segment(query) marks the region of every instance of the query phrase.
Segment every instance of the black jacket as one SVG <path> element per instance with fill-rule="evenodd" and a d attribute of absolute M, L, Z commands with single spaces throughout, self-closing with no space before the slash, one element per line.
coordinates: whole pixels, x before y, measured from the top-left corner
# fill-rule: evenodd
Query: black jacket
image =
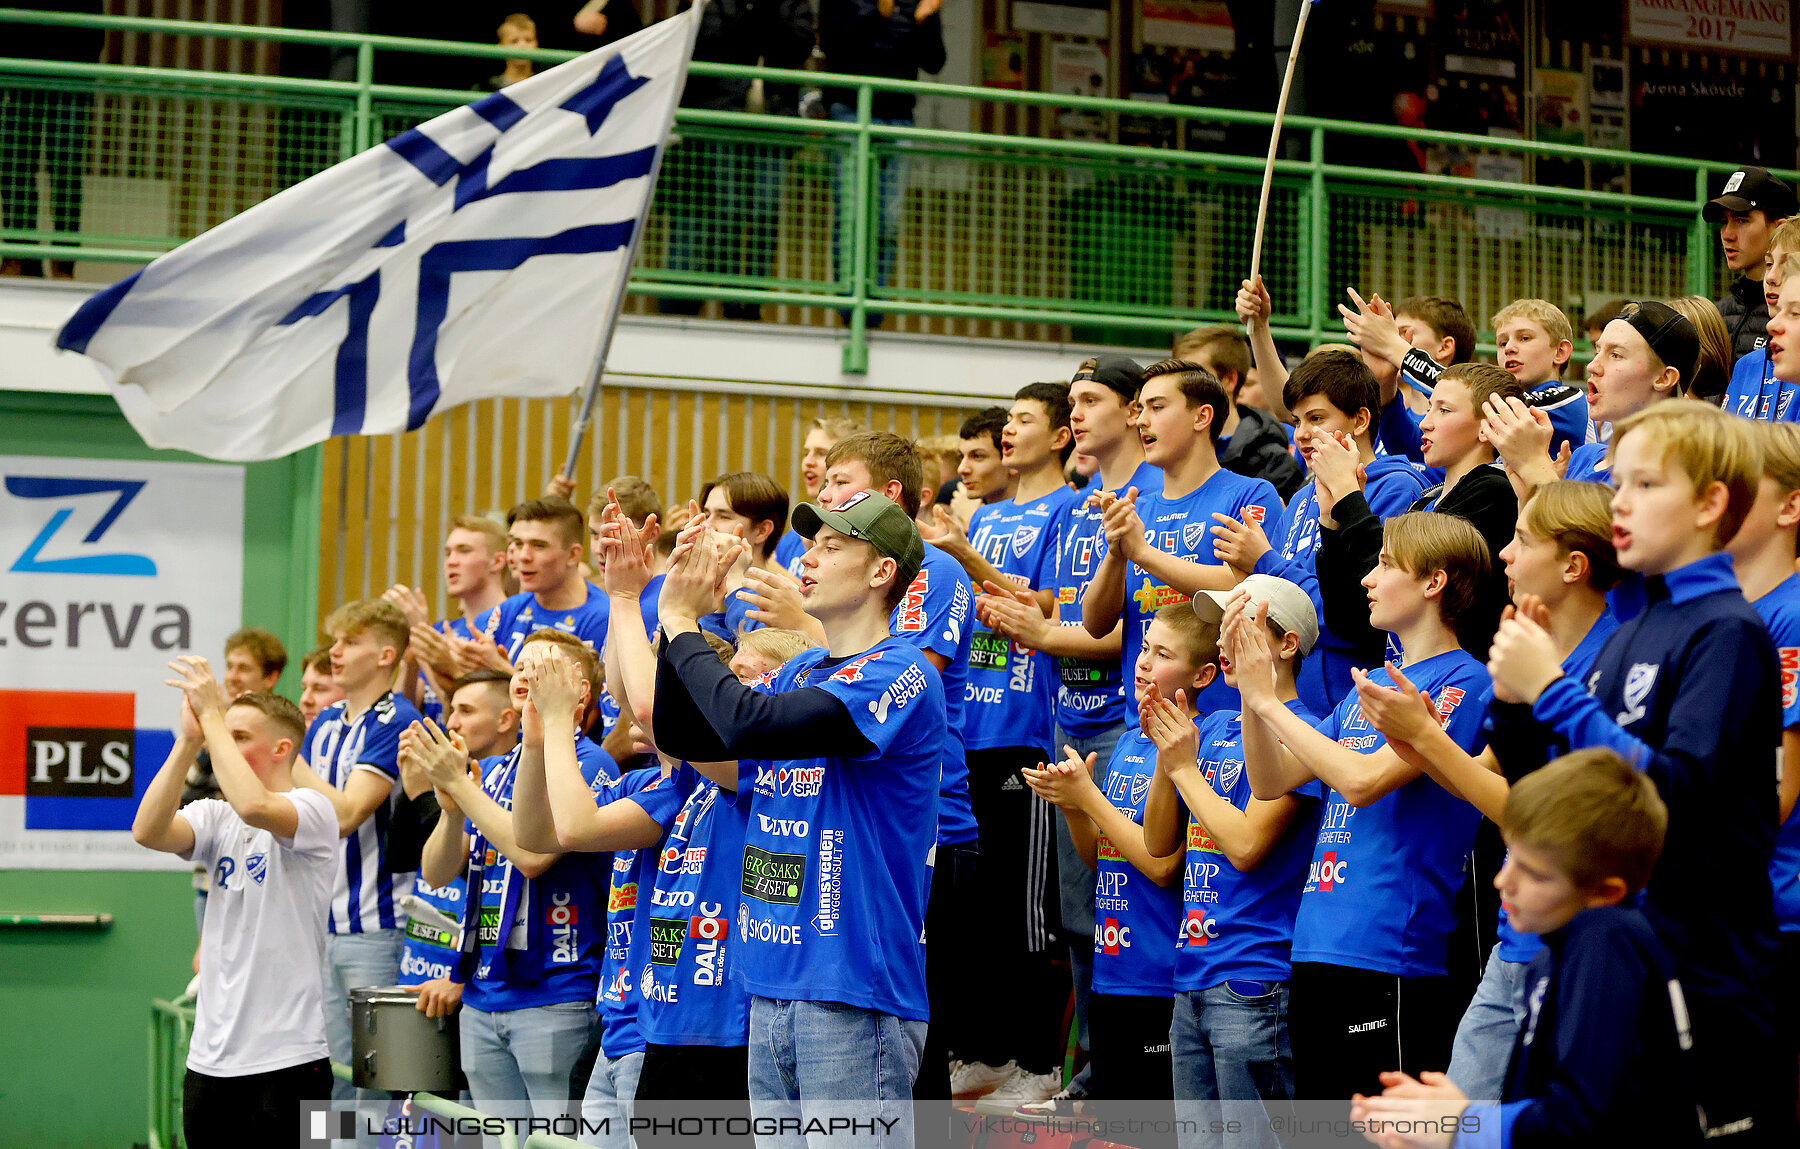
<path fill-rule="evenodd" d="M 921 23 L 914 20 L 917 0 L 896 0 L 891 15 L 881 17 L 876 0 L 820 0 L 819 39 L 828 72 L 916 81 L 920 72 L 937 74 L 946 62 L 940 17 L 935 13 Z M 875 92 L 872 113 L 878 119 L 911 120 L 915 98 L 911 94 Z M 824 94 L 827 103 L 855 107 L 857 93 L 851 88 L 827 88 Z"/>
<path fill-rule="evenodd" d="M 1321 529 L 1317 563 L 1324 627 L 1352 646 L 1365 665 L 1381 665 L 1387 635 L 1370 625 L 1368 600 L 1360 581 L 1376 566 L 1382 544 L 1382 520 L 1373 514 L 1361 492 L 1354 492 L 1337 503 L 1332 513 L 1337 529 Z M 1442 496 L 1442 485 L 1428 489 L 1409 507 L 1409 512 L 1430 509 L 1468 519 L 1485 539 L 1490 551 L 1490 576 L 1479 592 L 1476 606 L 1458 622 L 1458 640 L 1467 653 L 1486 661 L 1506 598 L 1506 579 L 1498 555 L 1514 534 L 1517 515 L 1516 496 L 1502 469 L 1486 465 L 1465 476 L 1434 508 L 1431 504 Z"/>
<path fill-rule="evenodd" d="M 695 61 L 798 69 L 806 63 L 815 39 L 815 21 L 811 0 L 708 0 L 703 10 L 693 56 Z M 680 103 L 684 107 L 723 111 L 745 111 L 751 83 L 748 79 L 689 76 Z M 764 84 L 764 110 L 770 114 L 793 115 L 798 107 L 798 91 L 794 84 Z"/>
<path fill-rule="evenodd" d="M 1259 408 L 1246 405 L 1238 407 L 1239 425 L 1225 445 L 1218 462 L 1226 469 L 1247 477 L 1266 479 L 1274 486 L 1284 502 L 1289 502 L 1305 482 L 1304 475 L 1289 449 L 1289 442 L 1284 426 Z"/>
<path fill-rule="evenodd" d="M 1769 317 L 1762 279 L 1745 276 L 1734 281 L 1727 296 L 1717 301 L 1715 305 L 1723 318 L 1730 333 L 1734 360 L 1766 344 Z"/>

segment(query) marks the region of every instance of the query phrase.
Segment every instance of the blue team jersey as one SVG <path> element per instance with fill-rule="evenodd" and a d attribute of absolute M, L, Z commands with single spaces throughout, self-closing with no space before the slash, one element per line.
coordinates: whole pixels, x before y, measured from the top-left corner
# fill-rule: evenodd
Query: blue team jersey
<path fill-rule="evenodd" d="M 688 791 L 659 852 L 648 924 L 648 944 L 638 976 L 640 1002 L 639 1024 L 646 1042 L 663 1045 L 741 1046 L 747 1042 L 748 998 L 741 984 L 730 977 L 734 940 L 730 935 L 731 908 L 737 900 L 748 808 L 683 763 L 676 789 Z"/>
<path fill-rule="evenodd" d="M 890 618 L 890 633 L 924 652 L 936 653 L 947 661 L 940 676 L 948 715 L 939 792 L 939 843 L 947 845 L 973 841 L 979 836 L 969 793 L 966 755 L 962 734 L 969 652 L 971 647 L 973 596 L 961 565 L 942 550 L 926 542 L 924 563 Z"/>
<path fill-rule="evenodd" d="M 1780 660 L 1783 725 L 1788 730 L 1800 725 L 1800 577 L 1791 575 L 1774 589 L 1751 604 L 1767 624 Z M 1777 925 L 1783 931 L 1800 931 L 1800 802 L 1778 829 L 1770 864 L 1770 872 Z M 1800 769 L 1800 763 L 1783 765 L 1788 769 Z"/>
<path fill-rule="evenodd" d="M 592 583 L 582 583 L 587 596 L 581 605 L 567 610 L 551 610 L 538 603 L 535 593 L 527 592 L 507 598 L 499 606 L 477 618 L 475 628 L 485 632 L 495 610 L 500 616 L 494 632 L 494 640 L 515 663 L 527 637 L 538 629 L 551 628 L 572 634 L 597 652 L 602 651 L 610 614 L 610 603 L 606 594 Z"/>
<path fill-rule="evenodd" d="M 777 541 L 774 556 L 775 564 L 797 579 L 801 576 L 800 560 L 808 546 L 808 541 L 795 530 L 787 530 Z"/>
<path fill-rule="evenodd" d="M 1246 873 L 1235 868 L 1191 814 L 1187 823 L 1183 894 L 1183 917 L 1177 935 L 1174 969 L 1174 988 L 1196 993 L 1235 979 L 1282 982 L 1290 978 L 1294 920 L 1320 822 L 1322 785 L 1315 780 L 1293 792 L 1301 805 L 1280 839 L 1257 867 Z M 1212 789 L 1241 812 L 1254 799 L 1244 767 L 1241 712 L 1221 712 L 1199 720 L 1198 767 Z M 1289 710 L 1312 726 L 1319 721 L 1298 699 L 1287 703 Z"/>
<path fill-rule="evenodd" d="M 968 750 L 1008 747 L 1048 748 L 1052 740 L 1051 725 L 1055 694 L 1053 658 L 1022 647 L 976 622 L 970 648 L 965 743 Z M 1008 499 L 976 509 L 969 526 L 969 542 L 978 553 L 1018 587 L 1032 589 L 1050 588 L 1054 579 L 1056 555 L 1068 507 L 1079 498 L 1075 492 L 1060 484 L 1051 494 L 1023 503 Z"/>
<path fill-rule="evenodd" d="M 301 756 L 324 782 L 342 791 L 356 770 L 369 770 L 393 784 L 398 782 L 397 754 L 400 733 L 420 717 L 408 700 L 390 691 L 353 719 L 348 716 L 346 700 L 326 707 L 311 724 L 302 743 Z M 403 892 L 411 888 L 412 874 L 389 874 L 387 858 L 388 829 L 398 791 L 394 788 L 357 830 L 343 838 L 328 915 L 328 931 L 333 934 L 351 934 L 398 927 L 401 923 L 395 909 L 395 882 Z"/>
<path fill-rule="evenodd" d="M 1192 492 L 1173 499 L 1162 493 L 1138 500 L 1138 513 L 1148 542 L 1162 552 L 1190 561 L 1214 565 L 1213 513 L 1265 524 L 1278 519 L 1284 506 L 1274 487 L 1265 480 L 1245 477 L 1221 468 Z M 1126 567 L 1122 670 L 1131 678 L 1150 622 L 1160 607 L 1189 601 L 1188 597 L 1154 578 L 1133 562 Z M 1241 709 L 1237 692 L 1217 677 L 1196 698 L 1198 712 Z M 1127 727 L 1135 728 L 1138 720 L 1135 707 L 1125 707 Z"/>
<path fill-rule="evenodd" d="M 924 914 L 938 819 L 936 806 L 946 724 L 942 684 L 920 652 L 891 636 L 858 656 L 826 666 L 821 648 L 804 652 L 758 681 L 757 688 L 772 694 L 815 686 L 838 698 L 873 749 L 861 757 L 826 756 L 784 760 L 740 760 L 740 793 L 749 793 L 749 812 L 735 925 L 736 969 L 748 993 L 776 999 L 836 1002 L 920 1021 L 928 1020 L 924 973 Z"/>
<path fill-rule="evenodd" d="M 1376 425 L 1373 446 L 1377 454 L 1404 458 L 1413 463 L 1423 465 L 1421 427 L 1422 417 L 1408 409 L 1403 399 L 1398 394 L 1393 401 L 1383 408 Z"/>
<path fill-rule="evenodd" d="M 1360 664 L 1348 656 L 1350 647 L 1324 625 L 1324 612 L 1317 572 L 1317 556 L 1320 543 L 1318 491 L 1315 483 L 1308 483 L 1299 490 L 1276 526 L 1266 533 L 1273 547 L 1255 562 L 1254 573 L 1274 575 L 1295 583 L 1308 593 L 1320 623 L 1319 637 L 1312 651 L 1300 664 L 1296 685 L 1309 713 L 1328 713 L 1355 685 L 1349 669 Z M 1404 513 L 1425 489 L 1424 475 L 1402 456 L 1380 455 L 1366 466 L 1365 498 L 1372 512 L 1381 520 Z"/>
<path fill-rule="evenodd" d="M 1090 738 L 1125 720 L 1124 678 L 1118 658 L 1084 659 L 1059 657 L 1054 660 L 1058 675 L 1056 722 L 1065 737 Z M 1082 601 L 1106 550 L 1101 509 L 1088 505 L 1084 496 L 1073 504 L 1064 523 L 1053 582 L 1055 588 L 1059 622 L 1065 627 L 1083 626 Z M 1158 467 L 1141 462 L 1124 486 L 1113 492 L 1116 496 L 1135 486 L 1141 498 L 1161 491 L 1163 473 Z M 1089 492 L 1101 490 L 1097 472 Z"/>
<path fill-rule="evenodd" d="M 1605 609 L 1586 634 L 1561 664 L 1564 675 L 1584 684 L 1600 651 L 1620 624 L 1610 608 Z M 1498 915 L 1497 943 L 1501 960 L 1522 963 L 1530 960 L 1544 946 L 1539 935 L 1513 930 L 1503 908 Z"/>
<path fill-rule="evenodd" d="M 1095 993 L 1131 996 L 1165 997 L 1172 992 L 1173 940 L 1179 926 L 1179 891 L 1157 884 L 1131 864 L 1104 833 L 1096 842 L 1095 924 L 1092 980 Z M 1114 808 L 1140 827 L 1156 760 L 1156 747 L 1139 728 L 1122 733 L 1107 766 L 1101 789 Z"/>
<path fill-rule="evenodd" d="M 1527 401 L 1530 406 L 1545 412 L 1551 422 L 1553 434 L 1549 450 L 1552 456 L 1559 454 L 1565 441 L 1572 449 L 1594 441 L 1594 429 L 1590 419 L 1584 388 L 1569 385 L 1557 380 L 1551 380 L 1528 388 Z"/>
<path fill-rule="evenodd" d="M 1461 888 L 1480 815 L 1469 803 L 1454 797 L 1423 774 L 1363 808 L 1353 808 L 1337 790 L 1329 790 L 1313 856 L 1302 892 L 1294 930 L 1292 960 L 1325 963 L 1410 977 L 1444 975 L 1448 939 L 1455 922 L 1454 898 Z M 1439 719 L 1453 740 L 1471 754 L 1480 750 L 1482 722 L 1491 696 L 1491 683 L 1483 663 L 1458 648 L 1404 667 L 1406 676 L 1433 699 Z M 1355 693 L 1344 699 L 1318 729 L 1328 737 L 1361 754 L 1375 753 L 1386 740 L 1364 717 Z M 1371 681 L 1390 688 L 1394 684 L 1384 666 L 1369 673 Z"/>
<path fill-rule="evenodd" d="M 464 829 L 470 837 L 469 879 L 480 882 L 463 927 L 476 933 L 474 967 L 465 986 L 464 1004 L 493 1013 L 593 998 L 601 965 L 600 913 L 604 858 L 582 853 L 568 853 L 536 878 L 527 878 L 466 818 Z M 482 791 L 509 813 L 522 745 L 507 754 L 482 760 Z M 616 763 L 591 740 L 576 737 L 577 766 L 592 790 L 603 787 L 619 777 Z"/>
<path fill-rule="evenodd" d="M 458 932 L 464 916 L 466 879 L 460 875 L 442 887 L 430 887 L 421 874 L 415 878 L 404 936 L 398 985 L 411 988 L 430 980 L 445 979 L 455 980 L 459 965 Z"/>
<path fill-rule="evenodd" d="M 636 987 L 635 976 L 648 945 L 654 883 L 660 847 L 619 851 L 612 853 L 605 907 L 607 941 L 595 1001 L 603 1025 L 602 1052 L 611 1059 L 643 1051 L 645 1040 L 639 1022 L 641 995 Z M 632 770 L 596 788 L 595 803 L 603 806 L 616 801 L 630 799 L 665 830 L 671 825 L 685 798 L 673 780 L 664 778 L 657 766 Z"/>
<path fill-rule="evenodd" d="M 1800 391 L 1800 382 L 1778 380 L 1774 376 L 1768 349 L 1766 344 L 1737 359 L 1722 407 L 1729 412 L 1764 421 L 1800 421 L 1800 406 L 1794 403 L 1795 394 Z"/>

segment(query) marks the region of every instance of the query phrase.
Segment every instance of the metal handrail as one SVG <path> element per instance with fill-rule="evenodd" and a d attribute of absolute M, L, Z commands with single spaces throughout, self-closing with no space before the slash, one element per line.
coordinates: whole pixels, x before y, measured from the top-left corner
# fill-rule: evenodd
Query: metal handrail
<path fill-rule="evenodd" d="M 887 154 L 925 154 L 1083 161 L 1116 169 L 1252 179 L 1262 162 L 1255 157 L 1134 145 L 1002 135 L 874 123 L 875 93 L 893 93 L 1179 122 L 1269 127 L 1274 118 L 1268 112 L 1182 106 L 785 69 L 693 63 L 693 73 L 854 91 L 856 120 L 847 122 L 680 108 L 677 126 L 779 138 L 830 138 L 848 144 L 841 213 L 849 272 L 828 290 L 788 290 L 765 279 L 753 285 L 708 283 L 675 271 L 635 273 L 631 291 L 663 297 L 840 309 L 849 319 L 844 370 L 867 371 L 867 323 L 873 312 L 1057 324 L 1111 323 L 1147 330 L 1179 330 L 1198 321 L 1231 321 L 1230 312 L 956 292 L 910 292 L 876 283 L 877 239 L 872 230 L 877 164 Z M 1678 227 L 1685 232 L 1687 290 L 1707 291 L 1716 254 L 1701 213 L 1713 173 L 1734 170 L 1730 163 L 1295 115 L 1284 122 L 1305 157 L 1275 161 L 1276 180 L 1300 195 L 1296 260 L 1303 268 L 1300 290 L 1277 317 L 1276 335 L 1316 344 L 1328 339 L 1327 232 L 1332 223 L 1328 186 L 1357 185 L 1372 194 L 1475 207 L 1527 210 L 1558 207 L 1586 218 Z M 183 97 L 310 99 L 346 109 L 344 151 L 351 154 L 378 143 L 382 104 L 447 107 L 479 98 L 472 92 L 376 83 L 375 54 L 397 52 L 561 62 L 579 53 L 399 37 L 0 8 L 0 24 L 32 24 L 307 44 L 355 51 L 355 79 L 342 81 L 0 57 L 0 74 L 97 82 L 155 93 L 178 89 Z M 1446 145 L 1473 151 L 1690 172 L 1694 198 L 1683 199 L 1356 167 L 1326 160 L 1327 137 Z M 53 239 L 82 234 L 33 231 L 0 234 L 0 255 L 142 262 L 174 242 L 94 235 L 95 245 L 57 248 Z M 1797 179 L 1800 171 L 1771 169 Z"/>

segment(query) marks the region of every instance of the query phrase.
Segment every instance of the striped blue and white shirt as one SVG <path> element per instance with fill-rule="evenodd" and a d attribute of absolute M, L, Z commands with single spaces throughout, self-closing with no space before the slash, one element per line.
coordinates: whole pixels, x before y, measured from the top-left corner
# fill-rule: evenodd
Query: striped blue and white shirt
<path fill-rule="evenodd" d="M 390 691 L 353 719 L 347 714 L 347 703 L 341 701 L 324 709 L 308 729 L 301 753 L 305 761 L 326 783 L 343 790 L 356 769 L 370 770 L 391 782 L 398 782 L 397 754 L 400 733 L 420 717 L 408 700 Z M 328 915 L 330 934 L 351 934 L 398 927 L 404 923 L 396 908 L 395 890 L 410 890 L 413 875 L 388 873 L 387 839 L 397 786 L 355 832 L 343 839 Z"/>

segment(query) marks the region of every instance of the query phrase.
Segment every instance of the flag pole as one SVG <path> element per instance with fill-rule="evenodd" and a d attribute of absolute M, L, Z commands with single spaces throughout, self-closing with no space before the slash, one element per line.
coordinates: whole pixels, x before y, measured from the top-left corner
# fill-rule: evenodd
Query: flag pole
<path fill-rule="evenodd" d="M 593 368 L 585 387 L 575 425 L 570 449 L 560 473 L 572 481 L 598 398 L 611 343 L 628 286 L 630 272 L 654 198 L 654 192 L 672 132 L 677 100 L 672 102 L 662 133 L 663 145 L 658 151 L 650 176 L 650 194 L 646 195 L 632 234 L 632 258 L 621 275 L 614 299 L 607 313 L 609 318 L 601 339 Z M 704 0 L 696 0 L 690 11 L 690 24 L 679 83 L 683 85 L 692 59 Z"/>
<path fill-rule="evenodd" d="M 1261 188 L 1255 227 L 1249 281 L 1254 287 L 1259 277 L 1267 212 L 1272 183 L 1274 165 L 1279 144 L 1282 126 L 1308 15 L 1316 0 L 1302 0 L 1298 21 L 1289 51 L 1289 55 L 1274 117 Z"/>

